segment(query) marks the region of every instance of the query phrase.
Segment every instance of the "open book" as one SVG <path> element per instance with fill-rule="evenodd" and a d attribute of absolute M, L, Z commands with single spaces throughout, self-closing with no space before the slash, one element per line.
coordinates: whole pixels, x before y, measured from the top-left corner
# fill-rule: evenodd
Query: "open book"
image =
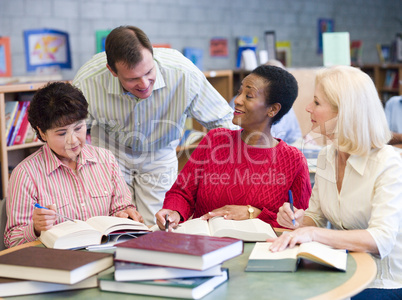
<path fill-rule="evenodd" d="M 139 233 L 140 232 L 148 232 L 149 228 L 145 224 L 129 219 L 110 216 L 97 216 L 91 218 L 86 221 L 76 220 L 74 222 L 68 221 L 53 226 L 50 230 L 42 231 L 39 239 L 47 248 L 66 249 L 82 248 L 91 245 L 98 245 L 108 240 L 103 237 L 107 237 L 110 234 L 114 233 L 129 232 Z"/>
<path fill-rule="evenodd" d="M 192 219 L 180 224 L 174 231 L 178 233 L 182 233 L 211 236 L 222 237 L 230 237 L 240 239 L 244 241 L 266 241 L 267 238 L 275 238 L 277 236 L 271 225 L 259 219 L 235 220 L 227 220 L 222 217 L 215 217 L 207 221 L 199 218 L 195 219 Z"/>
<path fill-rule="evenodd" d="M 301 244 L 292 248 L 288 248 L 283 251 L 277 252 L 271 252 L 269 249 L 271 243 L 263 242 L 257 242 L 255 245 L 249 257 L 249 260 L 245 271 L 289 271 L 293 272 L 296 271 L 300 259 L 305 259 L 333 268 L 343 271 L 346 271 L 347 263 L 347 250 L 336 249 L 318 242 L 310 242 Z"/>

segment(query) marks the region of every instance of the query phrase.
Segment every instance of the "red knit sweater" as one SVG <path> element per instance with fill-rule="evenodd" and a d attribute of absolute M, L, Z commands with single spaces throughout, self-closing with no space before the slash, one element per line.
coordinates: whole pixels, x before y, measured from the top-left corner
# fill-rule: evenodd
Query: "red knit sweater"
<path fill-rule="evenodd" d="M 185 221 L 192 216 L 197 218 L 215 209 L 228 205 L 249 205 L 259 208 L 263 212 L 257 217 L 275 227 L 280 227 L 276 220 L 278 209 L 288 200 L 288 190 L 292 190 L 295 208 L 307 209 L 311 191 L 311 185 L 307 163 L 303 154 L 296 148 L 288 145 L 280 139 L 277 147 L 269 148 L 260 148 L 247 145 L 241 139 L 241 130 L 236 131 L 220 128 L 209 131 L 209 132 L 196 148 L 172 187 L 166 194 L 163 206 L 164 208 L 178 211 Z"/>

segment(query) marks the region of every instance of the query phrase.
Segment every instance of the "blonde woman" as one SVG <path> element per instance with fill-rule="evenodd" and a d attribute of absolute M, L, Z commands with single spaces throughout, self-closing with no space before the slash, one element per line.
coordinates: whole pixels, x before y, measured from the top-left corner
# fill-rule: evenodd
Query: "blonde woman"
<path fill-rule="evenodd" d="M 287 202 L 279 209 L 277 220 L 280 225 L 296 229 L 290 234 L 285 234 L 275 240 L 267 240 L 272 242 L 271 251 L 279 251 L 303 242 L 316 241 L 338 248 L 371 253 L 377 265 L 377 275 L 370 287 L 351 299 L 402 299 L 402 161 L 400 156 L 387 144 L 391 137 L 383 109 L 373 82 L 368 75 L 356 68 L 344 66 L 338 66 L 320 70 L 317 75 L 314 99 L 305 109 L 311 114 L 312 130 L 321 132 L 332 141 L 332 145 L 325 147 L 319 154 L 314 188 L 307 211 L 295 208 L 293 214 Z M 324 228 L 328 220 L 335 230 Z M 296 219 L 294 227 L 291 220 Z"/>

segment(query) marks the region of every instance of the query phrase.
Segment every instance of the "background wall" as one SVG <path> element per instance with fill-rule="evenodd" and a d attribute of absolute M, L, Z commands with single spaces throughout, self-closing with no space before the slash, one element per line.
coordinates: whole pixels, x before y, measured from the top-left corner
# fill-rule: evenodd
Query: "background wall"
<path fill-rule="evenodd" d="M 322 57 L 317 52 L 317 24 L 319 18 L 330 18 L 335 20 L 335 31 L 349 31 L 352 39 L 359 39 L 363 41 L 363 63 L 379 63 L 375 45 L 379 43 L 389 44 L 398 32 L 402 32 L 402 0 L 396 0 L 178 0 L 4 0 L 0 0 L 0 36 L 10 36 L 11 42 L 13 76 L 26 75 L 24 51 L 23 30 L 41 28 L 48 28 L 66 31 L 70 34 L 73 67 L 72 71 L 63 71 L 64 79 L 72 79 L 79 67 L 95 53 L 95 31 L 114 28 L 120 25 L 134 25 L 143 29 L 148 35 L 153 43 L 169 43 L 181 52 L 184 47 L 196 47 L 204 49 L 204 69 L 234 69 L 236 56 L 236 37 L 242 35 L 258 36 L 259 40 L 258 50 L 265 49 L 264 40 L 264 31 L 275 30 L 277 40 L 290 40 L 292 47 L 292 67 L 310 67 L 322 65 Z M 227 58 L 209 58 L 209 40 L 214 37 L 224 37 L 228 39 L 229 54 Z"/>

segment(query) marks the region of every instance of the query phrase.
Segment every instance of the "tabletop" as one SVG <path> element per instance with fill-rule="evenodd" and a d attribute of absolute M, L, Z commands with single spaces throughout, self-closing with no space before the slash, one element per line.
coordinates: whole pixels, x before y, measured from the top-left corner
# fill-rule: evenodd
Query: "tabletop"
<path fill-rule="evenodd" d="M 374 279 L 376 272 L 376 264 L 370 255 L 366 253 L 348 253 L 347 272 L 341 272 L 307 261 L 303 261 L 296 272 L 244 272 L 254 243 L 244 243 L 244 254 L 223 263 L 223 267 L 229 268 L 229 280 L 204 297 L 203 300 L 227 299 L 245 300 L 269 297 L 269 299 L 308 299 L 319 300 L 342 299 L 347 298 L 360 292 Z M 114 300 L 133 299 L 163 299 L 158 297 L 106 292 L 102 292 L 97 288 L 79 290 L 13 297 L 13 299 L 63 299 L 67 298 L 80 299 L 108 299 L 112 296 Z M 13 251 L 17 248 L 41 245 L 38 241 L 1 251 L 0 255 Z"/>

